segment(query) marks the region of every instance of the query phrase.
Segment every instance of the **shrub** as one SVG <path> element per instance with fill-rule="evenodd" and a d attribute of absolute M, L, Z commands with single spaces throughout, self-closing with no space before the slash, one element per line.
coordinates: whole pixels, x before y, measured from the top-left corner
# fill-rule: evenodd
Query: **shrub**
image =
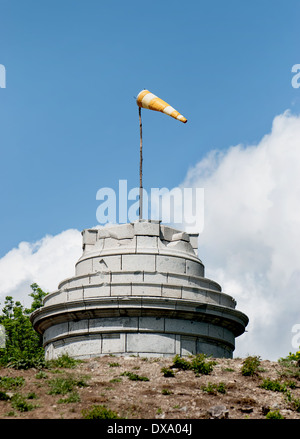
<path fill-rule="evenodd" d="M 114 378 L 112 379 L 108 382 L 113 383 L 122 382 L 122 379 L 120 378 Z"/>
<path fill-rule="evenodd" d="M 80 402 L 80 396 L 76 390 L 74 391 L 72 391 L 68 397 L 59 399 L 58 402 L 59 403 L 75 403 Z"/>
<path fill-rule="evenodd" d="M 4 401 L 8 400 L 11 398 L 4 392 L 0 391 L 0 402 L 1 400 Z"/>
<path fill-rule="evenodd" d="M 260 387 L 265 389 L 268 390 L 280 392 L 286 392 L 287 388 L 295 388 L 295 383 L 292 381 L 287 381 L 283 383 L 277 380 L 273 380 L 268 378 L 266 378 L 260 386 Z"/>
<path fill-rule="evenodd" d="M 178 368 L 184 370 L 192 370 L 197 374 L 203 374 L 207 375 L 211 373 L 216 362 L 211 360 L 211 361 L 207 360 L 208 356 L 205 354 L 201 353 L 196 355 L 189 361 L 185 359 L 180 357 L 178 354 L 174 357 L 173 361 L 173 365 L 172 367 Z"/>
<path fill-rule="evenodd" d="M 31 410 L 35 408 L 34 405 L 27 402 L 26 399 L 23 395 L 16 393 L 11 397 L 11 401 L 12 407 L 21 412 L 26 412 Z"/>
<path fill-rule="evenodd" d="M 177 354 L 173 359 L 173 367 L 183 370 L 187 370 L 191 369 L 191 364 L 185 359 L 181 357 Z"/>
<path fill-rule="evenodd" d="M 194 372 L 198 374 L 202 374 L 207 375 L 211 373 L 213 369 L 213 366 L 217 363 L 214 361 L 207 361 L 207 356 L 204 354 L 198 354 L 193 358 L 191 363 L 191 367 Z"/>
<path fill-rule="evenodd" d="M 284 419 L 284 417 L 280 414 L 279 410 L 274 410 L 276 411 L 269 411 L 266 416 L 266 419 Z"/>
<path fill-rule="evenodd" d="M 18 369 L 27 369 L 33 367 L 39 368 L 44 367 L 45 363 L 44 354 L 44 350 L 42 346 L 42 336 L 34 330 L 29 318 L 30 314 L 42 305 L 42 301 L 46 294 L 39 288 L 37 284 L 31 284 L 32 291 L 29 295 L 34 299 L 30 309 L 24 309 L 20 302 L 15 302 L 11 296 L 7 296 L 5 300 L 5 305 L 0 316 L 0 324 L 5 328 L 5 347 L 0 350 L 0 365 L 5 366 L 9 366 Z"/>
<path fill-rule="evenodd" d="M 25 380 L 24 378 L 20 376 L 15 377 L 11 377 L 3 376 L 5 377 L 0 377 L 0 388 L 2 388 L 6 390 L 10 390 L 23 386 L 24 382 L 25 384 Z"/>
<path fill-rule="evenodd" d="M 67 354 L 62 354 L 62 355 L 55 359 L 49 360 L 47 363 L 47 367 L 50 368 L 56 367 L 59 368 L 75 368 L 80 362 L 81 364 L 81 360 L 77 360 L 73 358 Z"/>
<path fill-rule="evenodd" d="M 257 374 L 258 373 L 258 369 L 261 361 L 259 356 L 249 356 L 243 361 L 243 365 L 241 371 L 241 372 L 243 376 L 253 376 Z"/>
<path fill-rule="evenodd" d="M 210 382 L 208 382 L 207 386 L 202 386 L 202 390 L 210 394 L 215 394 L 218 392 L 224 394 L 226 393 L 226 387 L 225 383 L 221 382 L 218 384 L 214 384 Z"/>
<path fill-rule="evenodd" d="M 75 378 L 71 376 L 65 378 L 61 377 L 55 378 L 49 381 L 50 391 L 47 393 L 54 395 L 62 394 L 66 394 L 73 391 L 75 386 L 79 387 L 83 387 L 87 385 L 85 377 Z"/>
<path fill-rule="evenodd" d="M 118 414 L 112 410 L 108 409 L 103 405 L 93 405 L 91 409 L 82 410 L 82 415 L 84 419 L 119 419 Z"/>
<path fill-rule="evenodd" d="M 38 372 L 35 376 L 35 378 L 40 379 L 47 379 L 48 377 L 47 373 L 41 370 L 41 371 Z"/>
<path fill-rule="evenodd" d="M 146 376 L 141 376 L 137 374 L 130 372 L 126 372 L 126 371 L 122 373 L 121 376 L 127 376 L 130 380 L 137 381 L 149 381 L 149 378 L 145 377 Z"/>
<path fill-rule="evenodd" d="M 175 376 L 174 371 L 170 368 L 163 367 L 161 370 L 162 374 L 163 372 L 164 377 L 173 377 Z"/>

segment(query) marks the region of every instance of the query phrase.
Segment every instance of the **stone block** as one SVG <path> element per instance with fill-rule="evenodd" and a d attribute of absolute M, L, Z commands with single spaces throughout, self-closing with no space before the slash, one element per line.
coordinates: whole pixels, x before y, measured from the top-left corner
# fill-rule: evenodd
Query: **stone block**
<path fill-rule="evenodd" d="M 82 287 L 85 285 L 89 284 L 89 274 L 85 274 L 87 275 L 77 276 L 70 279 L 69 280 L 67 284 L 62 285 L 62 288 L 65 289 L 69 290 L 75 288 Z M 61 285 L 60 286 L 61 288 Z"/>
<path fill-rule="evenodd" d="M 67 336 L 69 331 L 68 328 L 68 323 L 66 322 L 58 324 L 57 324 L 50 327 L 45 330 L 44 335 L 44 342 L 48 342 L 48 341 L 61 336 L 65 335 Z"/>
<path fill-rule="evenodd" d="M 113 256 L 109 256 L 97 257 L 93 258 L 93 263 L 92 272 L 107 272 L 120 271 L 121 269 L 121 255 L 111 255 Z"/>
<path fill-rule="evenodd" d="M 101 271 L 94 273 L 89 275 L 89 282 L 84 285 L 98 285 L 107 284 L 111 282 L 112 274 L 111 272 L 99 272 Z"/>
<path fill-rule="evenodd" d="M 85 301 L 86 300 L 98 297 L 103 297 L 110 296 L 111 294 L 111 287 L 110 283 L 98 283 L 100 284 L 89 285 L 84 288 L 84 293 L 83 297 Z"/>
<path fill-rule="evenodd" d="M 168 279 L 168 277 L 167 273 L 151 272 L 144 272 L 144 281 L 145 283 L 160 284 L 158 285 L 162 284 L 167 283 Z"/>
<path fill-rule="evenodd" d="M 190 238 L 190 242 L 192 246 L 195 251 L 196 254 L 198 254 L 199 238 L 199 234 L 189 234 Z"/>
<path fill-rule="evenodd" d="M 144 280 L 143 271 L 136 271 L 132 272 L 114 272 L 112 273 L 112 277 L 111 279 L 112 283 L 120 283 L 129 284 L 133 282 L 143 282 Z"/>
<path fill-rule="evenodd" d="M 210 287 L 209 281 L 204 278 L 202 278 L 198 276 L 188 276 L 188 285 L 194 287 L 202 288 L 205 289 L 209 289 Z"/>
<path fill-rule="evenodd" d="M 116 353 L 124 352 L 125 350 L 124 335 L 118 334 L 103 334 L 102 337 L 102 352 L 103 354 Z"/>
<path fill-rule="evenodd" d="M 44 306 L 49 306 L 67 302 L 67 291 L 57 291 L 46 296 L 44 300 Z"/>
<path fill-rule="evenodd" d="M 206 291 L 200 289 L 194 288 L 190 287 L 192 288 L 183 287 L 182 290 L 182 299 L 189 300 L 197 301 L 206 303 L 207 302 Z"/>
<path fill-rule="evenodd" d="M 221 292 L 222 290 L 221 286 L 216 282 L 213 281 L 209 279 L 206 280 L 210 283 L 209 284 L 208 288 L 212 290 L 215 290 Z"/>
<path fill-rule="evenodd" d="M 167 354 L 171 355 L 175 353 L 175 336 L 170 334 L 170 335 L 157 334 L 153 333 L 128 333 L 126 338 L 127 338 L 126 350 L 128 353 L 133 352 L 143 352 Z"/>
<path fill-rule="evenodd" d="M 231 331 L 226 328 L 223 328 L 223 339 L 227 342 L 234 346 L 235 346 L 235 339 L 234 335 Z"/>
<path fill-rule="evenodd" d="M 199 276 L 201 277 L 204 276 L 204 269 L 203 265 L 199 262 L 191 261 L 193 260 L 186 259 L 186 274 L 190 275 Z"/>
<path fill-rule="evenodd" d="M 91 333 L 96 332 L 101 333 L 120 332 L 125 331 L 130 329 L 133 330 L 137 330 L 138 326 L 138 317 L 124 317 L 112 318 L 107 317 L 103 318 L 94 318 L 89 320 L 89 332 Z"/>
<path fill-rule="evenodd" d="M 156 260 L 156 268 L 158 272 L 173 273 L 183 273 L 184 275 L 186 268 L 185 259 L 183 258 L 178 257 L 161 255 L 157 255 Z"/>
<path fill-rule="evenodd" d="M 155 271 L 155 255 L 129 254 L 123 254 L 122 256 L 121 254 L 122 260 L 122 271 Z"/>
<path fill-rule="evenodd" d="M 163 285 L 162 288 L 162 296 L 165 297 L 177 298 L 180 299 L 181 297 L 182 291 L 182 287 L 178 285 L 179 286 L 173 285 Z"/>
<path fill-rule="evenodd" d="M 173 234 L 177 232 L 172 228 L 168 226 L 162 225 L 160 227 L 160 237 L 162 240 L 171 241 L 172 241 Z"/>
<path fill-rule="evenodd" d="M 80 261 L 76 264 L 76 275 L 79 276 L 84 274 L 88 274 L 92 272 L 92 259 L 90 258 L 86 259 L 84 259 Z"/>
<path fill-rule="evenodd" d="M 70 335 L 74 335 L 77 333 L 88 332 L 88 320 L 80 320 L 78 321 L 70 321 L 68 324 L 68 331 Z"/>
<path fill-rule="evenodd" d="M 137 252 L 147 250 L 147 251 L 150 250 L 155 251 L 157 254 L 158 242 L 158 237 L 156 236 L 137 236 L 136 239 L 136 246 Z"/>
<path fill-rule="evenodd" d="M 147 222 L 139 221 L 133 223 L 134 227 L 134 234 L 136 235 L 155 236 L 159 236 L 160 234 L 160 226 L 159 222 L 153 222 L 155 221 Z"/>
<path fill-rule="evenodd" d="M 222 293 L 220 295 L 220 302 L 219 300 L 220 305 L 232 308 L 235 308 L 236 303 L 234 299 L 230 296 L 226 294 Z"/>
<path fill-rule="evenodd" d="M 116 239 L 120 240 L 127 239 L 132 239 L 134 236 L 134 228 L 132 224 L 123 224 L 121 225 L 120 225 L 109 227 L 109 236 Z"/>
<path fill-rule="evenodd" d="M 131 283 L 120 283 L 118 284 L 111 284 L 111 296 L 130 296 L 132 293 L 132 287 Z"/>
<path fill-rule="evenodd" d="M 101 227 L 97 229 L 98 233 L 98 240 L 105 238 L 111 237 L 110 236 L 109 228 L 107 227 Z"/>
<path fill-rule="evenodd" d="M 162 292 L 161 291 L 161 285 L 145 284 L 146 283 L 137 284 L 139 283 L 135 284 L 132 284 L 132 295 L 135 296 L 161 296 Z"/>
<path fill-rule="evenodd" d="M 219 304 L 220 302 L 220 294 L 219 292 L 215 292 L 211 291 L 207 290 L 209 291 L 206 291 L 206 299 L 208 303 Z"/>
<path fill-rule="evenodd" d="M 190 279 L 184 274 L 168 273 L 164 274 L 167 276 L 167 283 L 171 285 L 181 285 L 179 286 L 189 285 L 188 280 Z"/>
<path fill-rule="evenodd" d="M 167 249 L 176 252 L 181 252 L 189 254 L 194 255 L 194 251 L 189 242 L 188 242 L 180 240 L 177 241 L 171 242 L 167 245 Z"/>
<path fill-rule="evenodd" d="M 101 353 L 101 335 L 95 334 L 95 335 L 70 337 L 70 339 L 65 341 L 65 345 L 63 347 L 62 352 L 64 353 L 68 352 L 69 355 L 76 358 L 88 358 L 102 354 Z"/>
<path fill-rule="evenodd" d="M 118 248 L 119 246 L 119 240 L 114 238 L 108 237 L 106 238 L 104 238 L 103 241 L 104 241 L 103 250 L 106 250 L 114 248 Z"/>
<path fill-rule="evenodd" d="M 223 339 L 224 335 L 224 328 L 216 325 L 210 324 L 208 324 L 208 336 L 219 339 Z"/>
<path fill-rule="evenodd" d="M 180 232 L 178 233 L 174 233 L 172 236 L 172 241 L 183 241 L 190 242 L 190 238 L 188 234 L 184 232 Z"/>
<path fill-rule="evenodd" d="M 93 245 L 96 243 L 98 234 L 98 230 L 96 229 L 86 229 L 82 231 L 82 241 L 83 245 Z"/>
<path fill-rule="evenodd" d="M 164 332 L 164 323 L 165 319 L 164 318 L 154 317 L 139 317 L 139 330 L 145 332 L 143 331 L 160 332 Z"/>
<path fill-rule="evenodd" d="M 165 331 L 167 332 L 179 334 L 184 335 L 193 335 L 197 336 L 202 335 L 208 335 L 208 325 L 203 322 L 199 322 L 191 320 L 173 319 L 165 319 Z"/>
<path fill-rule="evenodd" d="M 73 288 L 68 290 L 67 298 L 68 302 L 73 301 L 79 300 L 83 299 L 83 288 L 81 287 L 76 287 L 78 288 Z"/>
<path fill-rule="evenodd" d="M 181 356 L 194 355 L 197 353 L 196 338 L 197 337 L 193 337 L 181 336 Z"/>

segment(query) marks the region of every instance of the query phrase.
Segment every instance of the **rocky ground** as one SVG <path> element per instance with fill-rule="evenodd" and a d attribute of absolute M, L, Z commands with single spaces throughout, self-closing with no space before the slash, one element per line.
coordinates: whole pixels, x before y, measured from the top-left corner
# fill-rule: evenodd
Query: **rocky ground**
<path fill-rule="evenodd" d="M 243 376 L 241 372 L 244 359 L 215 359 L 215 364 L 210 375 L 195 374 L 193 370 L 183 370 L 173 367 L 174 377 L 165 377 L 161 368 L 168 368 L 173 365 L 173 358 L 150 359 L 135 357 L 122 357 L 107 356 L 82 361 L 73 368 L 62 368 L 18 370 L 7 368 L 0 368 L 0 419 L 83 419 L 84 415 L 94 406 L 105 406 L 123 419 L 199 419 L 221 417 L 232 419 L 266 419 L 266 415 L 274 412 L 285 419 L 300 419 L 300 373 L 299 366 L 283 365 L 277 362 L 261 361 L 257 373 L 253 376 Z M 289 385 L 284 389 L 270 390 L 260 387 L 264 378 Z"/>

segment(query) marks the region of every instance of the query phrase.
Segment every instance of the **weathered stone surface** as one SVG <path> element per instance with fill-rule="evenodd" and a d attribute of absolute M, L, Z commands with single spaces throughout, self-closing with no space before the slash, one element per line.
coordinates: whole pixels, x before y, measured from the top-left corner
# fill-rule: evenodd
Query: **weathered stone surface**
<path fill-rule="evenodd" d="M 210 407 L 208 410 L 208 415 L 209 415 L 211 419 L 226 419 L 228 418 L 229 410 L 227 410 L 226 406 L 222 405 L 217 405 Z"/>
<path fill-rule="evenodd" d="M 75 357 L 82 358 L 109 354 L 124 355 L 132 354 L 152 356 L 186 355 L 204 352 L 215 357 L 231 357 L 234 349 L 235 337 L 243 333 L 249 319 L 239 311 L 235 310 L 236 302 L 231 296 L 223 293 L 220 285 L 213 281 L 204 277 L 204 265 L 197 256 L 198 250 L 198 235 L 191 235 L 168 226 L 161 225 L 159 221 L 144 221 L 92 229 L 83 230 L 83 253 L 76 265 L 76 275 L 61 282 L 57 291 L 46 296 L 43 307 L 34 312 L 30 317 L 35 329 L 43 335 L 46 357 L 50 359 L 66 352 Z"/>

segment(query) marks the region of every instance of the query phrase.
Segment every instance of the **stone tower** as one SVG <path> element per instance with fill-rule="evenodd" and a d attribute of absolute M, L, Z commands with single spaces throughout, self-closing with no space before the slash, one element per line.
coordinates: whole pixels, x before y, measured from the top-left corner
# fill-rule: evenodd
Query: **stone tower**
<path fill-rule="evenodd" d="M 232 297 L 222 292 L 221 286 L 212 280 L 205 278 L 204 265 L 198 257 L 198 235 L 191 235 L 161 224 L 160 221 L 140 220 L 133 223 L 83 230 L 83 253 L 76 265 L 76 275 L 61 282 L 57 291 L 45 296 L 44 305 L 31 315 L 33 326 L 43 337 L 46 358 L 51 359 L 66 353 L 75 358 L 85 358 L 110 354 L 120 355 L 163 356 L 183 355 L 203 353 L 217 357 L 232 357 L 235 346 L 235 338 L 243 333 L 248 322 L 247 316 L 235 309 L 236 303 Z"/>

